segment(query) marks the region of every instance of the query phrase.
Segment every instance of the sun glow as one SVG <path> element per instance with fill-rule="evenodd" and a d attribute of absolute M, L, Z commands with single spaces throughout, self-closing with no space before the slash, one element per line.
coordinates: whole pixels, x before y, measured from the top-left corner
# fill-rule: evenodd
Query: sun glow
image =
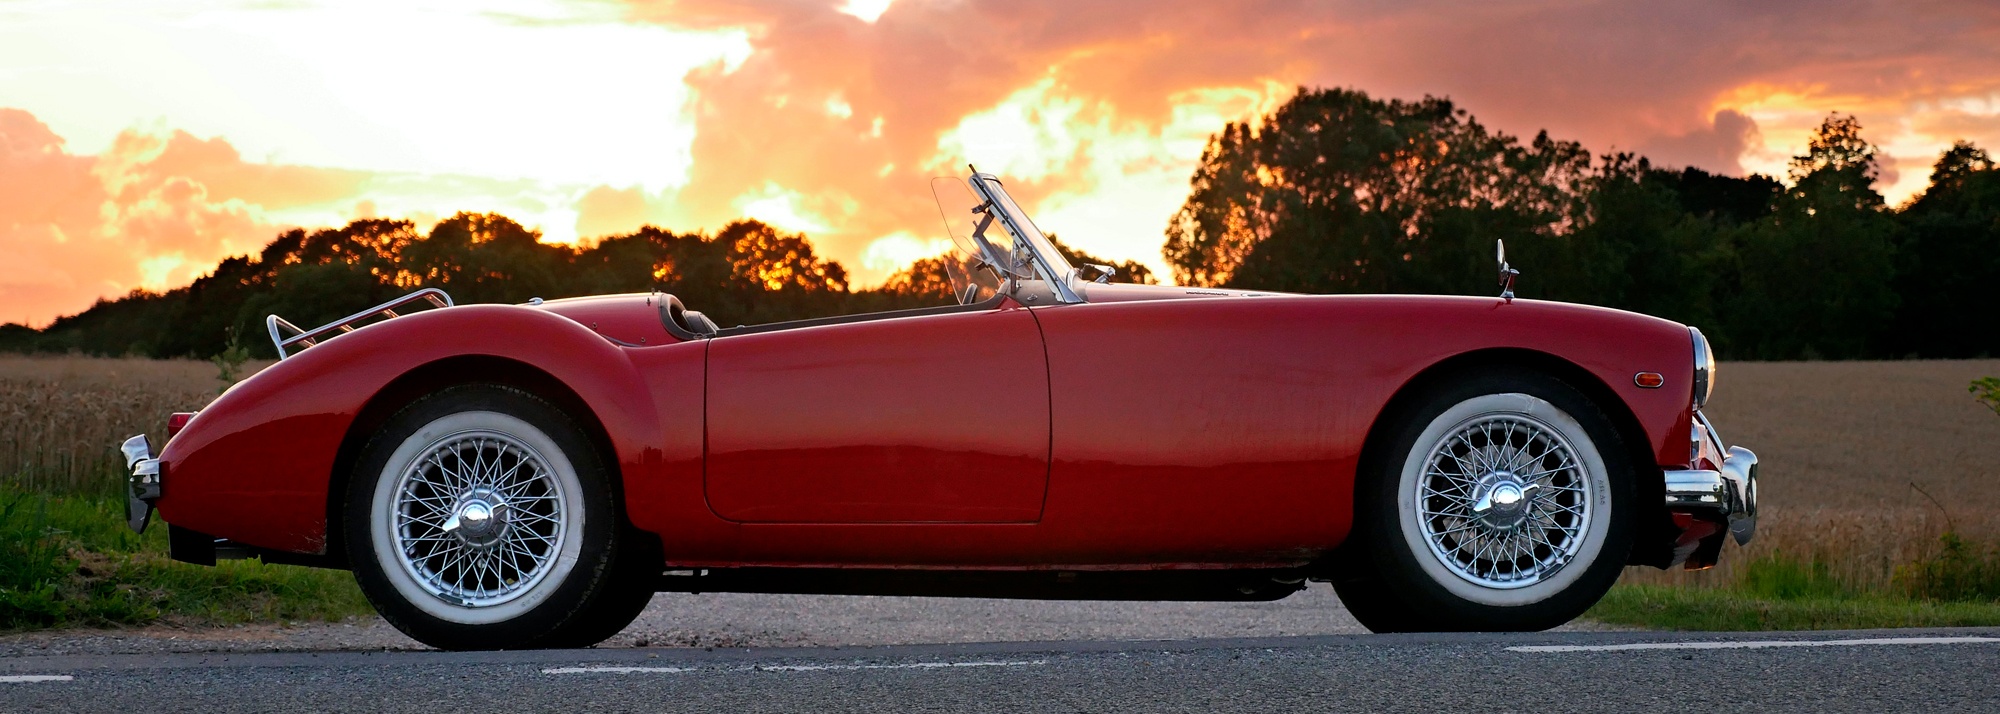
<path fill-rule="evenodd" d="M 92 154 L 132 124 L 168 116 L 173 126 L 203 136 L 223 135 L 247 155 L 275 162 L 396 172 L 431 173 L 572 183 L 642 184 L 654 190 L 686 183 L 695 122 L 684 75 L 704 67 L 732 68 L 749 55 L 748 39 L 742 30 L 694 32 L 628 23 L 593 6 L 534 0 L 499 3 L 300 0 L 281 4 L 124 2 L 11 6 L 0 10 L 0 67 L 37 70 L 0 72 L 0 94 L 9 105 L 32 110 L 80 150 Z"/>
<path fill-rule="evenodd" d="M 1187 196 L 1187 182 L 1209 137 L 1230 121 L 1248 120 L 1274 107 L 1290 94 L 1291 87 L 1271 80 L 1256 86 L 1199 88 L 1175 93 L 1169 98 L 1170 115 L 1152 120 L 1126 117 L 1110 101 L 1094 101 L 1069 94 L 1052 76 L 1015 92 L 991 108 L 968 115 L 941 136 L 930 164 L 934 171 L 950 172 L 952 163 L 971 162 L 980 169 L 1026 187 L 1028 209 L 1041 230 L 1057 233 L 1065 243 L 1104 258 L 1141 260 L 1159 276 L 1172 275 L 1160 254 L 1164 227 Z"/>
<path fill-rule="evenodd" d="M 895 0 L 848 0 L 839 9 L 839 11 L 857 18 L 865 22 L 872 23 L 876 22 L 882 14 L 888 10 Z"/>

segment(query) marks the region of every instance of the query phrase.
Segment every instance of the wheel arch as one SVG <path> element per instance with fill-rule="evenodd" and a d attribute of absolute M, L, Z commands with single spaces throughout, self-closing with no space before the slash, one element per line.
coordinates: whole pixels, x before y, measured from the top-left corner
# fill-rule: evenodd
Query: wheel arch
<path fill-rule="evenodd" d="M 357 463 L 371 436 L 402 408 L 427 395 L 449 387 L 472 384 L 492 384 L 515 388 L 550 402 L 578 423 L 599 453 L 611 480 L 611 493 L 620 516 L 629 524 L 629 515 L 625 513 L 624 478 L 616 449 L 600 417 L 584 398 L 556 376 L 529 363 L 507 357 L 475 354 L 446 357 L 416 366 L 387 383 L 366 401 L 344 434 L 332 465 L 326 501 L 327 555 L 345 567 L 345 531 L 341 511 Z"/>
<path fill-rule="evenodd" d="M 1646 565 L 1671 556 L 1671 552 L 1654 552 L 1656 542 L 1671 547 L 1675 530 L 1664 506 L 1664 474 L 1656 462 L 1649 435 L 1631 406 L 1597 375 L 1577 363 L 1551 353 L 1523 348 L 1491 348 L 1464 352 L 1439 361 L 1418 372 L 1400 386 L 1370 424 L 1356 468 L 1365 469 L 1381 460 L 1394 427 L 1416 406 L 1416 397 L 1429 387 L 1474 371 L 1499 368 L 1526 369 L 1548 375 L 1576 388 L 1601 409 L 1618 432 L 1637 479 L 1634 488 L 1641 511 L 1630 564 Z M 1354 483 L 1357 490 L 1366 474 L 1357 473 Z"/>

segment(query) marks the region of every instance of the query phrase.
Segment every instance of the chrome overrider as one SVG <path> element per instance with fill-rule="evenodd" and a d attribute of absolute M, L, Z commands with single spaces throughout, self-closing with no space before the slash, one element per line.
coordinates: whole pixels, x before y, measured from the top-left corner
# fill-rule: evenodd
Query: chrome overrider
<path fill-rule="evenodd" d="M 1731 446 L 1723 451 L 1721 438 L 1704 414 L 1696 409 L 1691 437 L 1691 465 L 1718 464 L 1719 470 L 1698 469 L 1665 471 L 1666 506 L 1683 511 L 1708 511 L 1725 519 L 1734 538 L 1740 544 L 1747 544 L 1755 534 L 1757 514 L 1757 456 L 1745 447 Z"/>
<path fill-rule="evenodd" d="M 149 522 L 155 502 L 160 498 L 162 491 L 162 482 L 159 459 L 153 456 L 150 445 L 144 434 L 125 439 L 120 448 L 128 464 L 128 525 L 136 532 L 143 533 Z"/>

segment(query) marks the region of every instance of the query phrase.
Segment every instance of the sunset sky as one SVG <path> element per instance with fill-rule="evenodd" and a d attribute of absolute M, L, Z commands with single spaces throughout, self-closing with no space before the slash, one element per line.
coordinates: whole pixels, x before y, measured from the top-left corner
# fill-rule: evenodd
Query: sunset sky
<path fill-rule="evenodd" d="M 1937 154 L 1957 138 L 2000 149 L 2000 3 L 1899 1 L 1537 2 L 1094 0 L 764 0 L 415 2 L 406 0 L 0 0 L 0 321 L 42 325 L 105 296 L 184 285 L 228 255 L 254 251 L 287 226 L 330 226 L 368 215 L 410 218 L 423 225 L 461 210 L 504 212 L 556 241 L 586 240 L 651 223 L 682 231 L 710 230 L 743 215 L 807 234 L 864 285 L 947 245 L 925 181 L 972 163 L 1007 178 L 1042 228 L 1095 255 L 1145 260 L 1166 274 L 1158 249 L 1206 138 L 1223 124 L 1271 109 L 1301 85 L 1354 87 L 1381 97 L 1449 96 L 1491 127 L 1526 136 L 1542 128 L 1599 152 L 1634 149 L 1664 164 L 1778 175 L 1827 111 L 1855 113 L 1886 154 L 1882 188 L 1893 204 L 1919 191 Z"/>

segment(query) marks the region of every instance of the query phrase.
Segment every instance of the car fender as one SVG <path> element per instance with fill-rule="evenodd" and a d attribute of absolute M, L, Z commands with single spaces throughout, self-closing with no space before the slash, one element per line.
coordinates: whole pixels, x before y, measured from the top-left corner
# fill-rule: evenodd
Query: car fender
<path fill-rule="evenodd" d="M 169 523 L 250 546 L 299 553 L 326 553 L 328 543 L 329 489 L 357 418 L 384 389 L 417 370 L 446 360 L 476 357 L 511 362 L 537 369 L 569 389 L 591 412 L 571 416 L 600 425 L 625 481 L 645 480 L 659 464 L 661 430 L 652 393 L 622 348 L 573 320 L 546 311 L 507 305 L 472 305 L 422 312 L 371 325 L 299 352 L 234 386 L 197 415 L 160 454 L 165 474 L 159 510 Z M 701 344 L 654 348 L 700 350 Z M 699 395 L 698 371 L 694 383 L 683 388 Z"/>

